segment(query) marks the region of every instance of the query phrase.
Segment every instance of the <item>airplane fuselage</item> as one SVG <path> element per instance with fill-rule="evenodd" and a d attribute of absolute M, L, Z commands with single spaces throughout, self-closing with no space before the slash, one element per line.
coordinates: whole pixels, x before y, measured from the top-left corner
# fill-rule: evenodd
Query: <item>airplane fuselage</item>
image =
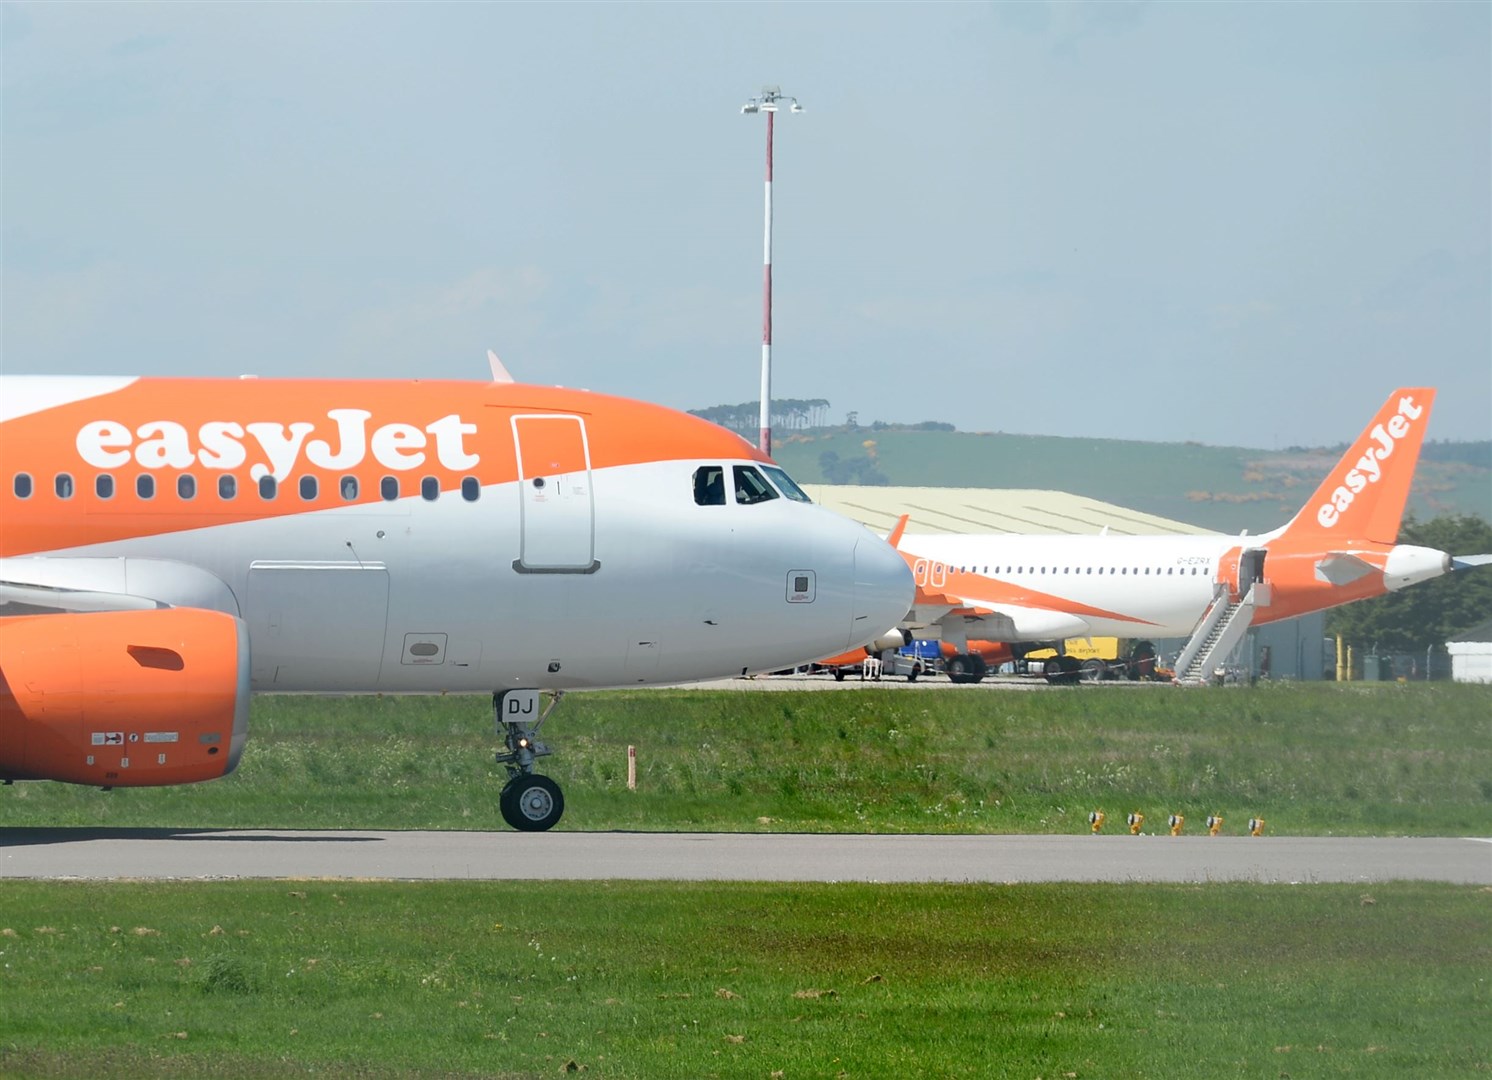
<path fill-rule="evenodd" d="M 920 588 L 956 595 L 963 606 L 990 611 L 984 619 L 1000 623 L 977 634 L 1011 642 L 1044 641 L 1094 634 L 1125 637 L 1176 637 L 1189 635 L 1221 586 L 1236 595 L 1247 592 L 1250 581 L 1240 579 L 1243 552 L 1257 552 L 1258 580 L 1269 586 L 1253 622 L 1271 622 L 1393 590 L 1445 572 L 1445 554 L 1407 546 L 1365 547 L 1335 554 L 1353 564 L 1352 574 L 1332 581 L 1326 551 L 1295 549 L 1278 533 L 1258 537 L 1219 535 L 1157 536 L 905 535 L 899 544 Z"/>
<path fill-rule="evenodd" d="M 699 503 L 696 477 L 717 468 L 729 494 L 733 478 L 755 484 L 776 468 L 744 440 L 691 417 L 583 392 L 523 386 L 435 383 L 224 382 L 220 394 L 194 380 L 9 380 L 0 386 L 10 416 L 4 428 L 0 578 L 228 612 L 248 625 L 253 690 L 418 692 L 640 685 L 730 675 L 789 666 L 836 644 L 870 638 L 904 612 L 911 586 L 898 557 L 863 528 L 766 485 L 767 498 Z"/>

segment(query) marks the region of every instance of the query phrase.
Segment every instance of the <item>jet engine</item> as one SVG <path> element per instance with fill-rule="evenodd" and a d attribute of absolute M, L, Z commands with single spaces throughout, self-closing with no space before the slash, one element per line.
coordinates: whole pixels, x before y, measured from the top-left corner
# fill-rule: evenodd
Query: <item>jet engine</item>
<path fill-rule="evenodd" d="M 237 764 L 246 740 L 249 699 L 249 638 L 243 621 L 225 613 L 192 608 L 160 609 L 16 616 L 0 619 L 0 780 L 46 779 L 105 787 L 173 785 L 228 775 Z"/>

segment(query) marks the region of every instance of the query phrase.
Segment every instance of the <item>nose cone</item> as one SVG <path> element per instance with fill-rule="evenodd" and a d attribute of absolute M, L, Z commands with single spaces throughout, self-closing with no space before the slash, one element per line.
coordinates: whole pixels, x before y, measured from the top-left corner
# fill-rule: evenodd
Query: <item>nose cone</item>
<path fill-rule="evenodd" d="M 913 576 L 905 558 L 895 549 L 869 533 L 857 540 L 854 552 L 854 590 L 851 627 L 847 649 L 856 648 L 874 639 L 904 620 L 913 603 L 915 592 Z"/>

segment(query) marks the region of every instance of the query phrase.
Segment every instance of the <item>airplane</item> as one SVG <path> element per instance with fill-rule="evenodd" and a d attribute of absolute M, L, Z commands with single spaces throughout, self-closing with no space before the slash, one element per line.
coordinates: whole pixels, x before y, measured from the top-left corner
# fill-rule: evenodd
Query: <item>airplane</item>
<path fill-rule="evenodd" d="M 664 684 L 776 670 L 866 641 L 907 613 L 914 591 L 903 557 L 865 528 L 813 503 L 778 465 L 739 436 L 688 414 L 618 397 L 503 380 L 494 357 L 494 382 L 0 376 L 0 780 L 49 779 L 108 788 L 195 782 L 231 774 L 244 752 L 253 692 L 372 693 L 490 692 L 508 780 L 498 800 L 506 822 L 524 832 L 552 828 L 565 808 L 559 785 L 533 768 L 551 750 L 536 735 L 561 695 L 570 690 Z"/>
<path fill-rule="evenodd" d="M 1433 388 L 1403 388 L 1395 391 L 1294 518 L 1285 526 L 1260 536 L 906 535 L 904 516 L 888 538 L 911 564 L 918 588 L 916 605 L 898 628 L 919 638 L 942 638 L 946 670 L 955 682 L 977 682 L 986 675 L 991 648 L 1012 647 L 1011 655 L 1092 635 L 1134 638 L 1191 637 L 1176 665 L 1177 682 L 1204 682 L 1214 658 L 1226 657 L 1248 628 L 1395 591 L 1449 572 L 1492 563 L 1492 555 L 1454 556 L 1432 549 L 1395 542 L 1435 395 Z M 1075 682 L 1081 672 L 1077 658 L 1063 655 L 1046 662 L 1049 681 Z"/>

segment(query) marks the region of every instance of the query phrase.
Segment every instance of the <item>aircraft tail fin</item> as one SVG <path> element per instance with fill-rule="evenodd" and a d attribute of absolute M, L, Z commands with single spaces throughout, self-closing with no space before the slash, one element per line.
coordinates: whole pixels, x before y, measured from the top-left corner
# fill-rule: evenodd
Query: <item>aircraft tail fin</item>
<path fill-rule="evenodd" d="M 887 543 L 893 548 L 898 548 L 901 539 L 909 520 L 909 514 L 903 514 L 899 518 L 887 538 Z"/>
<path fill-rule="evenodd" d="M 1393 393 L 1281 534 L 1285 536 L 1313 535 L 1338 548 L 1351 541 L 1395 545 L 1435 395 L 1434 388 L 1400 388 Z"/>

